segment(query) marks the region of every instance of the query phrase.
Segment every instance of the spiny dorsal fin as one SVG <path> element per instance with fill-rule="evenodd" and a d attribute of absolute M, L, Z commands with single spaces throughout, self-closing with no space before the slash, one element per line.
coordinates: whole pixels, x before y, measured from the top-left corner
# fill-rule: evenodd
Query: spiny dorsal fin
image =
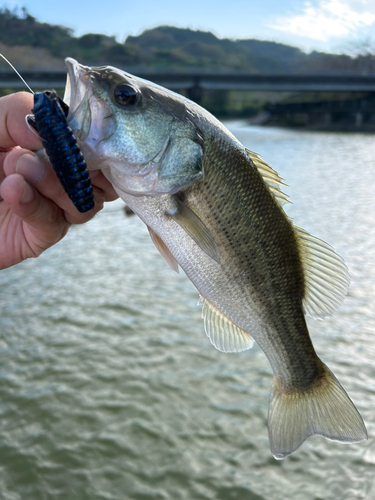
<path fill-rule="evenodd" d="M 287 195 L 281 191 L 280 186 L 288 186 L 282 181 L 284 181 L 275 170 L 272 169 L 258 154 L 246 149 L 246 151 L 259 172 L 280 206 L 290 202 Z"/>
<path fill-rule="evenodd" d="M 197 244 L 201 249 L 215 261 L 220 264 L 220 257 L 218 248 L 209 230 L 195 213 L 177 198 L 175 198 L 176 206 L 172 209 L 167 211 L 165 214 L 175 220 L 180 226 Z"/>
<path fill-rule="evenodd" d="M 253 346 L 254 341 L 248 333 L 238 327 L 223 314 L 205 299 L 203 300 L 202 315 L 204 322 L 205 331 L 212 344 L 219 350 L 223 352 L 240 352 L 249 349 Z"/>
<path fill-rule="evenodd" d="M 175 259 L 168 248 L 167 247 L 162 239 L 148 226 L 147 226 L 150 236 L 157 249 L 159 252 L 164 258 L 168 264 L 175 272 L 179 273 L 179 269 L 177 261 Z"/>
<path fill-rule="evenodd" d="M 343 301 L 348 290 L 350 280 L 348 270 L 342 258 L 334 251 L 332 247 L 323 241 L 311 235 L 304 230 L 296 226 L 293 226 L 297 240 L 301 260 L 304 272 L 305 282 L 305 286 L 304 307 L 305 313 L 315 319 L 322 319 L 332 316 L 340 306 Z"/>

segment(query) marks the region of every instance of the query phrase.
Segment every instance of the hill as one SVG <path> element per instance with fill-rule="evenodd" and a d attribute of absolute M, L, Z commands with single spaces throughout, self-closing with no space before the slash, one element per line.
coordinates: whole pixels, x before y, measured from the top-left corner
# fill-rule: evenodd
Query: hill
<path fill-rule="evenodd" d="M 375 72 L 374 55 L 368 54 L 354 58 L 344 54 L 340 55 L 316 52 L 308 54 L 295 47 L 275 42 L 252 39 L 242 40 L 220 39 L 210 32 L 196 31 L 168 26 L 162 26 L 147 30 L 138 36 L 128 36 L 125 43 L 118 43 L 115 38 L 100 34 L 88 34 L 75 38 L 73 31 L 66 27 L 41 23 L 26 10 L 0 8 L 0 49 L 20 70 L 27 68 L 63 68 L 63 59 L 69 55 L 88 65 L 110 64 L 128 69 L 141 66 L 182 71 L 188 71 L 193 68 L 221 71 L 240 71 L 256 73 L 330 73 L 334 72 L 361 73 Z"/>

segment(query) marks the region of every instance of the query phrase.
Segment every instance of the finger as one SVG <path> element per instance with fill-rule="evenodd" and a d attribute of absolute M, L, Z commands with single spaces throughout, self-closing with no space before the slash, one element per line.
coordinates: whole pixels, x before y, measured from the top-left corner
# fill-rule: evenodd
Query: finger
<path fill-rule="evenodd" d="M 119 197 L 112 185 L 108 180 L 103 174 L 100 170 L 95 170 L 90 172 L 90 177 L 92 181 L 92 185 L 97 187 L 103 191 L 105 196 L 105 201 L 108 202 L 116 200 Z"/>
<path fill-rule="evenodd" d="M 44 250 L 57 242 L 64 237 L 70 225 L 67 221 L 62 210 L 56 204 L 42 196 L 39 192 L 26 182 L 22 176 L 18 174 L 12 174 L 5 179 L 0 187 L 0 194 L 11 210 L 23 220 L 30 227 L 24 226 L 25 235 L 35 255 L 39 255 Z"/>
<path fill-rule="evenodd" d="M 57 204 L 63 211 L 68 222 L 76 224 L 85 223 L 101 210 L 106 200 L 106 194 L 104 190 L 94 185 L 93 189 L 95 204 L 93 209 L 85 213 L 80 213 L 68 196 L 56 175 L 51 164 L 43 161 L 34 154 L 27 150 L 23 149 L 14 149 L 8 153 L 4 161 L 4 171 L 7 177 L 16 173 L 21 175 L 28 183 L 37 189 L 40 194 Z M 109 197 L 113 196 L 112 190 L 103 180 L 98 182 L 108 191 Z"/>
<path fill-rule="evenodd" d="M 28 150 L 19 148 L 10 151 L 5 157 L 3 166 L 5 175 L 8 177 L 17 174 L 21 175 L 27 183 L 36 188 L 44 197 L 54 201 L 63 211 L 68 207 L 70 201 L 62 186 L 53 170 L 52 166 L 38 158 L 35 154 Z"/>
<path fill-rule="evenodd" d="M 25 118 L 27 114 L 30 114 L 33 107 L 33 98 L 32 94 L 25 92 L 18 92 L 1 98 L 0 109 L 0 151 L 6 151 L 18 145 L 31 150 L 38 150 L 43 147 L 40 139 L 28 126 Z"/>
<path fill-rule="evenodd" d="M 24 177 L 28 182 L 38 188 L 43 195 L 52 199 L 63 197 L 68 198 L 64 190 L 55 173 L 51 164 L 43 161 L 36 155 L 28 150 L 20 149 L 15 149 L 8 153 L 4 163 L 4 170 L 6 175 L 10 175 L 14 173 L 18 173 Z M 101 171 L 89 171 L 92 182 L 93 188 L 97 188 L 104 193 L 104 201 L 113 201 L 119 197 L 113 188 L 112 184 L 107 180 Z M 70 203 L 66 206 L 70 207 Z"/>
<path fill-rule="evenodd" d="M 3 160 L 2 155 L 3 157 L 3 153 L 0 153 L 0 185 L 1 183 L 4 179 L 5 178 L 5 174 L 2 167 Z"/>
<path fill-rule="evenodd" d="M 37 188 L 42 195 L 54 201 L 61 206 L 61 200 L 66 206 L 68 196 L 65 192 L 54 171 L 52 165 L 40 159 L 37 155 L 26 149 L 17 148 L 10 151 L 5 157 L 3 166 L 6 177 L 16 173 L 20 174 L 28 183 Z M 60 208 L 66 208 L 64 206 Z"/>

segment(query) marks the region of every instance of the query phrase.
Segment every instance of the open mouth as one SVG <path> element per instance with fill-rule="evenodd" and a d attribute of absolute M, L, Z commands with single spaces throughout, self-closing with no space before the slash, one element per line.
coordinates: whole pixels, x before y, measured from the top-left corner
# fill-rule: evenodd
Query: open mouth
<path fill-rule="evenodd" d="M 64 102 L 69 105 L 73 112 L 77 106 L 84 98 L 89 85 L 89 68 L 78 63 L 75 59 L 69 57 L 65 59 L 65 64 L 67 71 L 67 78 L 64 97 Z"/>
<path fill-rule="evenodd" d="M 94 93 L 96 82 L 92 78 L 93 68 L 82 65 L 74 59 L 69 57 L 65 59 L 65 63 L 67 71 L 67 79 L 64 97 L 64 101 L 69 107 L 69 111 L 67 121 L 73 132 L 80 146 L 88 148 L 95 149 L 100 142 L 109 138 L 115 132 L 116 126 L 116 122 L 110 107 L 101 99 L 95 96 Z"/>
<path fill-rule="evenodd" d="M 69 111 L 67 119 L 69 125 L 72 129 L 77 139 L 84 141 L 87 137 L 90 131 L 91 123 L 90 99 L 92 92 L 89 75 L 89 68 L 80 64 L 72 58 L 66 58 L 65 63 L 67 71 L 67 79 L 63 101 L 69 106 Z"/>

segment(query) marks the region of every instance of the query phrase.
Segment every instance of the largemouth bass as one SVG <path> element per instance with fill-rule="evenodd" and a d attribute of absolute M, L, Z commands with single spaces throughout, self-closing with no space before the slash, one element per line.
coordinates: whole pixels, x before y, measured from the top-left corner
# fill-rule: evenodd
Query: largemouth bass
<path fill-rule="evenodd" d="M 331 316 L 343 301 L 350 280 L 345 264 L 329 245 L 293 225 L 281 208 L 287 197 L 281 192 L 282 178 L 256 154 L 245 149 L 223 125 L 198 105 L 170 91 L 112 67 L 84 67 L 69 57 L 66 61 L 68 77 L 64 99 L 70 110 L 67 119 L 83 152 L 89 169 L 101 169 L 121 198 L 145 223 L 157 248 L 175 271 L 180 266 L 198 290 L 203 302 L 203 317 L 206 334 L 217 349 L 226 352 L 239 352 L 251 348 L 254 338 L 270 361 L 274 375 L 268 414 L 268 430 L 271 451 L 275 458 L 282 459 L 294 451 L 311 435 L 318 434 L 335 441 L 354 443 L 367 438 L 366 428 L 358 411 L 333 374 L 315 353 L 305 321 L 305 312 L 316 319 Z"/>

